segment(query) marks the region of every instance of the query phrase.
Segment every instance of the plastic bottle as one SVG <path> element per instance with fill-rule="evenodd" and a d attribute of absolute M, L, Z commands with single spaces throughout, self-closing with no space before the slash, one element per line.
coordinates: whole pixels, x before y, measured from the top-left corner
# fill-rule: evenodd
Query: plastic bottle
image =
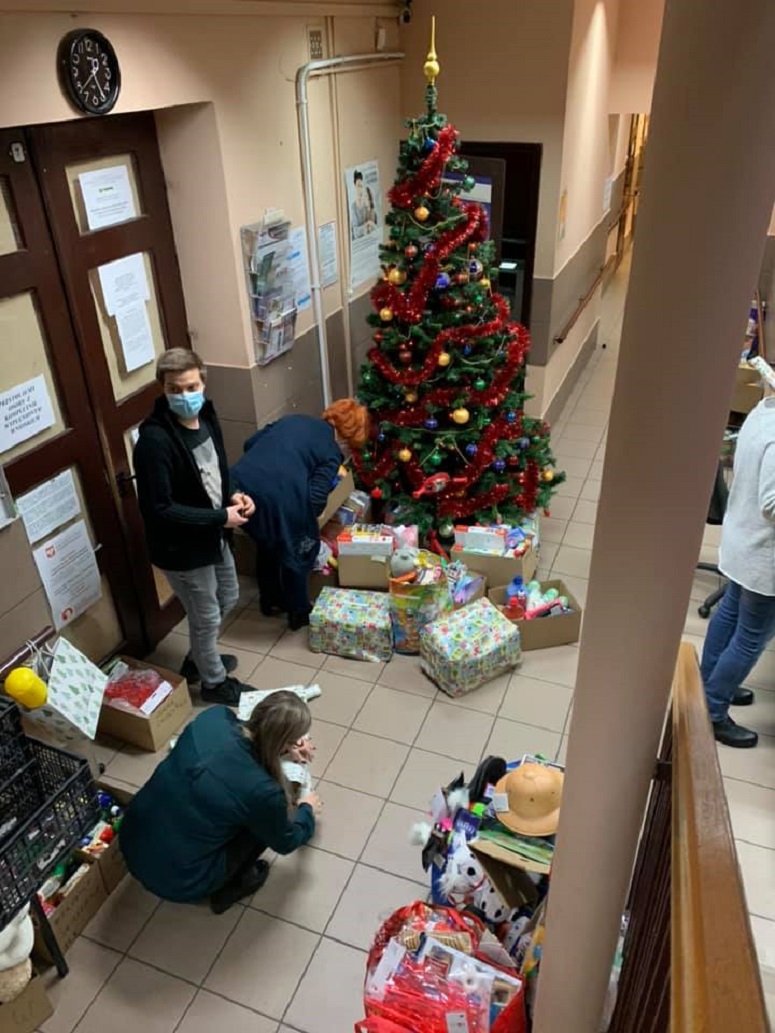
<path fill-rule="evenodd" d="M 543 594 L 540 583 L 534 579 L 527 586 L 527 591 L 526 610 L 530 611 L 538 608 L 543 603 Z"/>

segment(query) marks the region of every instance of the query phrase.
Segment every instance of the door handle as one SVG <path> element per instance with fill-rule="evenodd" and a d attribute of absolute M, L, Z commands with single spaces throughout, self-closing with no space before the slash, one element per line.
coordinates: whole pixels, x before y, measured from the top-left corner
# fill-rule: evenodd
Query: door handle
<path fill-rule="evenodd" d="M 135 475 L 131 475 L 123 471 L 121 471 L 116 475 L 115 480 L 118 491 L 120 497 L 127 497 L 131 491 L 131 484 L 136 479 Z"/>

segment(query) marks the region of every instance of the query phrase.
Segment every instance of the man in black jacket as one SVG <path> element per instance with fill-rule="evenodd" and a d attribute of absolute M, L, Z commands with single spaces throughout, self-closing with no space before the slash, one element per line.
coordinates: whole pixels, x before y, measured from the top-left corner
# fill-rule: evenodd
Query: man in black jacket
<path fill-rule="evenodd" d="M 189 349 L 173 348 L 160 355 L 155 373 L 164 393 L 140 428 L 134 456 L 139 501 L 151 562 L 163 571 L 184 606 L 189 621 L 190 651 L 181 671 L 191 683 L 201 680 L 203 700 L 235 706 L 245 686 L 229 674 L 237 667 L 236 657 L 218 654 L 217 643 L 223 618 L 238 603 L 239 587 L 234 560 L 225 533 L 245 523 L 256 509 L 252 500 L 242 493 L 231 493 L 229 472 L 220 426 L 212 404 L 204 396 L 206 373 L 201 359 Z"/>

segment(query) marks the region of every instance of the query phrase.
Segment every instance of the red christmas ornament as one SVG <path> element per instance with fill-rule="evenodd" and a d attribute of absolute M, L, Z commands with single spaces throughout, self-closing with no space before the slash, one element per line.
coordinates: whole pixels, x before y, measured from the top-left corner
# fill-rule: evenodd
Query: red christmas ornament
<path fill-rule="evenodd" d="M 382 498 L 383 494 L 382 490 L 378 487 L 376 487 L 371 490 L 370 495 L 373 499 L 378 500 Z"/>
<path fill-rule="evenodd" d="M 376 331 L 373 335 L 373 339 L 377 344 L 381 343 L 384 339 L 384 335 L 380 331 Z"/>
<path fill-rule="evenodd" d="M 410 363 L 412 359 L 412 353 L 407 349 L 404 348 L 399 351 L 399 357 L 400 361 L 406 364 Z"/>
<path fill-rule="evenodd" d="M 412 260 L 416 257 L 419 252 L 417 247 L 412 244 L 406 246 L 404 250 L 405 257 Z"/>

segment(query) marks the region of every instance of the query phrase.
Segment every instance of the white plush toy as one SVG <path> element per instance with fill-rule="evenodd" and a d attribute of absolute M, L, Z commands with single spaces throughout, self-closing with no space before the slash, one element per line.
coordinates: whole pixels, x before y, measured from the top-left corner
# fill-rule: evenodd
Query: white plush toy
<path fill-rule="evenodd" d="M 440 879 L 439 887 L 444 897 L 457 907 L 472 903 L 476 894 L 487 882 L 482 866 L 469 847 L 464 832 L 455 832 L 450 846 L 445 870 Z"/>
<path fill-rule="evenodd" d="M 476 893 L 473 899 L 473 906 L 481 912 L 488 921 L 495 925 L 499 925 L 506 921 L 511 911 L 493 885 L 485 877 L 485 882 Z"/>
<path fill-rule="evenodd" d="M 5 1004 L 11 1001 L 22 993 L 32 975 L 32 968 L 29 956 L 32 950 L 34 937 L 34 929 L 27 904 L 0 933 L 0 1003 Z"/>

